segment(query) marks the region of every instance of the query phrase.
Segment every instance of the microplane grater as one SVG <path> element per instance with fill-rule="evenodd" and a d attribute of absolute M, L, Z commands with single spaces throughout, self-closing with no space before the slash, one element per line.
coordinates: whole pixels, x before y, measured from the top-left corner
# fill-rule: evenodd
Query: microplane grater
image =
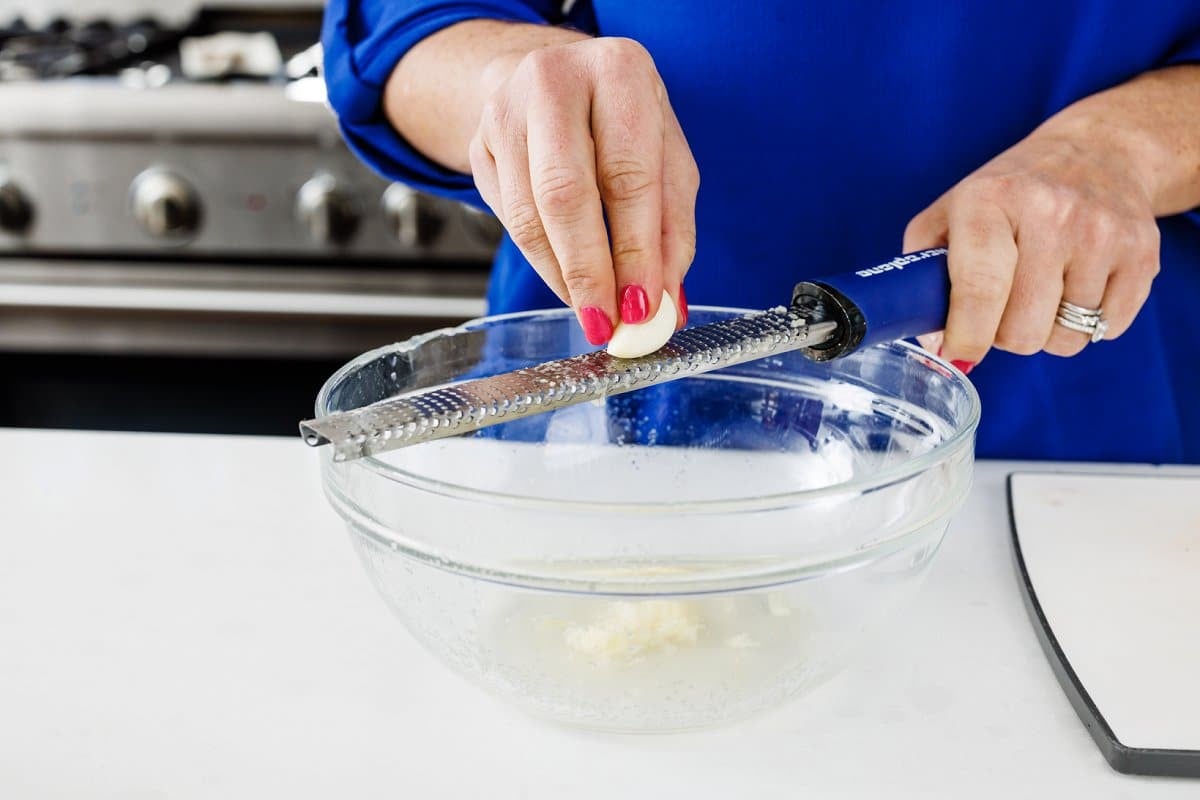
<path fill-rule="evenodd" d="M 681 330 L 659 351 L 636 359 L 619 359 L 602 350 L 500 374 L 379 401 L 365 407 L 304 422 L 301 427 L 306 442 L 312 445 L 332 443 L 335 461 L 348 460 L 414 444 L 462 434 L 534 414 L 618 394 L 822 342 L 838 328 L 834 321 L 810 325 L 794 311 L 783 307 Z"/>
<path fill-rule="evenodd" d="M 945 248 L 900 256 L 875 267 L 795 286 L 791 306 L 756 312 L 678 331 L 661 350 L 640 358 L 620 359 L 602 350 L 495 375 L 401 395 L 300 423 L 303 440 L 312 447 L 332 443 L 334 461 L 345 461 L 437 439 L 467 434 L 482 428 L 794 350 L 818 361 L 844 356 L 864 346 L 939 330 L 945 322 L 949 293 Z"/>

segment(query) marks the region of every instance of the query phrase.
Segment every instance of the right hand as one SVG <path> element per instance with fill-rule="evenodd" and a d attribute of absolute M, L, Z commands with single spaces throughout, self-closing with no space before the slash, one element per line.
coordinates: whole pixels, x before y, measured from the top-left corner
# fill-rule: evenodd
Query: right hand
<path fill-rule="evenodd" d="M 695 202 L 699 181 L 698 169 L 649 53 L 630 39 L 596 37 L 496 58 L 485 72 L 487 100 L 470 147 L 470 164 L 477 189 L 546 284 L 575 311 L 590 343 L 607 343 L 616 322 L 641 323 L 655 316 L 666 289 L 679 309 L 677 327 L 686 323 L 686 303 L 681 285 L 695 252 Z"/>

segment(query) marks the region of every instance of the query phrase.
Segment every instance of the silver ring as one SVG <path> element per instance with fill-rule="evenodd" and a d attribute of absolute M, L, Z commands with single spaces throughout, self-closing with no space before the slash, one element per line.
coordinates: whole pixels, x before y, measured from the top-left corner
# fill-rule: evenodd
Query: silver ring
<path fill-rule="evenodd" d="M 1104 339 L 1108 329 L 1108 323 L 1103 317 L 1103 312 L 1101 308 L 1091 309 L 1082 307 L 1063 300 L 1059 305 L 1055 321 L 1060 325 L 1068 329 L 1082 333 L 1090 337 L 1090 342 L 1095 343 Z"/>
<path fill-rule="evenodd" d="M 1102 308 L 1091 309 L 1076 305 L 1064 300 L 1059 305 L 1059 311 L 1067 314 L 1071 314 L 1086 317 L 1098 317 L 1102 316 Z"/>

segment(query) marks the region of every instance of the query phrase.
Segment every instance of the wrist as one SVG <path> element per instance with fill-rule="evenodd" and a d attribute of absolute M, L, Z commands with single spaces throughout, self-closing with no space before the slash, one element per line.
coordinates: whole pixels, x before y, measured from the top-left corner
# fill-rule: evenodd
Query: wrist
<path fill-rule="evenodd" d="M 1142 189 L 1156 217 L 1183 212 L 1200 204 L 1200 138 L 1197 134 L 1193 110 L 1200 101 L 1200 65 L 1171 67 L 1146 73 L 1126 83 L 1078 101 L 1045 122 L 1042 128 L 1068 138 L 1111 169 L 1119 170 Z"/>

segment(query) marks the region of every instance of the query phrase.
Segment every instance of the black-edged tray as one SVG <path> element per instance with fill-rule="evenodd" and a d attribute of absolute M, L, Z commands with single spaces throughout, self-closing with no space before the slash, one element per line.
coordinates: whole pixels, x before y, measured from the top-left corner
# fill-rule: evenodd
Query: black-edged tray
<path fill-rule="evenodd" d="M 1010 473 L 1006 482 L 1009 519 L 1016 567 L 1026 606 L 1040 643 L 1060 684 L 1085 727 L 1110 765 L 1120 773 L 1180 777 L 1200 777 L 1200 750 L 1131 747 L 1121 742 L 1079 678 L 1052 630 L 1040 603 L 1025 563 L 1014 511 L 1012 479 L 1016 473 Z M 1196 690 L 1200 693 L 1200 675 L 1196 675 Z M 1197 635 L 1200 636 L 1200 620 L 1197 620 Z M 1196 584 L 1200 592 L 1200 574 Z M 1077 473 L 1081 476 L 1100 473 Z"/>

